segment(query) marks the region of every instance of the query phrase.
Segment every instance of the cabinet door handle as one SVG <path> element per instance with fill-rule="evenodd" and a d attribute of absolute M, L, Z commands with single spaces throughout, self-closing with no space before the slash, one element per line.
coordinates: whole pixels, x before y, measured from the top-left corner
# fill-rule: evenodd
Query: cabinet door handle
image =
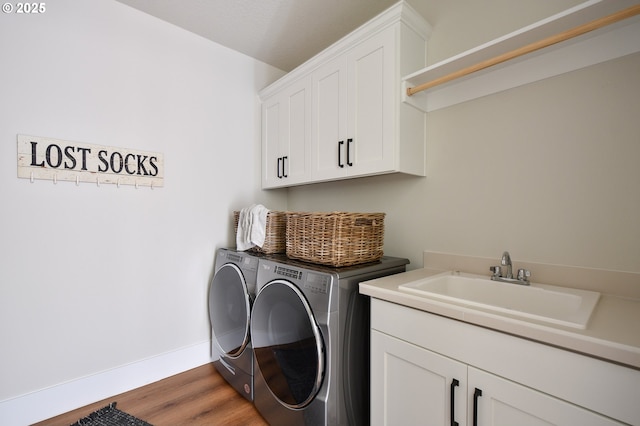
<path fill-rule="evenodd" d="M 478 426 L 478 398 L 482 396 L 482 390 L 477 388 L 476 387 L 474 392 L 473 413 L 473 426 Z"/>
<path fill-rule="evenodd" d="M 282 178 L 281 169 L 281 165 L 282 157 L 279 157 L 277 160 L 277 177 L 281 179 Z"/>
<path fill-rule="evenodd" d="M 341 154 L 342 150 L 342 146 L 344 145 L 344 141 L 339 141 L 338 144 L 338 166 L 343 169 L 344 165 L 342 162 Z"/>
<path fill-rule="evenodd" d="M 459 386 L 459 382 L 458 380 L 454 378 L 451 383 L 450 388 L 450 407 L 451 411 L 450 416 L 450 422 L 451 426 L 458 426 L 458 421 L 457 423 L 454 419 L 455 415 L 455 387 Z"/>
<path fill-rule="evenodd" d="M 347 141 L 347 165 L 349 166 L 353 166 L 353 164 L 350 160 L 350 149 L 352 142 L 353 144 L 353 139 L 349 138 Z"/>
<path fill-rule="evenodd" d="M 285 163 L 286 165 L 285 160 L 289 159 L 288 158 L 287 156 L 283 156 L 282 159 L 282 176 L 285 178 L 289 177 L 288 176 L 285 171 L 286 170 Z"/>

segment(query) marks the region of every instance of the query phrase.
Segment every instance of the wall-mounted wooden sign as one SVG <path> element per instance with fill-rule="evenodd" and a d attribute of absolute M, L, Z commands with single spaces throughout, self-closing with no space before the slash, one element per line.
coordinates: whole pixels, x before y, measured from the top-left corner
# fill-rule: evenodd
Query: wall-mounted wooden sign
<path fill-rule="evenodd" d="M 60 181 L 89 182 L 99 184 L 108 183 L 120 185 L 128 185 L 158 187 L 163 187 L 164 169 L 164 160 L 162 154 L 115 147 L 78 143 L 55 139 L 22 135 L 18 135 L 18 177 L 30 179 L 47 179 L 55 182 Z"/>

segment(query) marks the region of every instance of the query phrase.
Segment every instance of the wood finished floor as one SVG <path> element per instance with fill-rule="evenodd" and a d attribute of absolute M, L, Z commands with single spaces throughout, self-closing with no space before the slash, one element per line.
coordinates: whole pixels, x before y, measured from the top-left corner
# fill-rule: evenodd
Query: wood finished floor
<path fill-rule="evenodd" d="M 38 423 L 37 426 L 67 426 L 112 402 L 117 402 L 116 408 L 148 422 L 155 426 L 195 425 L 193 426 L 231 425 L 264 426 L 268 423 L 262 418 L 253 405 L 234 390 L 215 369 L 212 363 L 202 366 L 125 393 L 120 394 Z"/>

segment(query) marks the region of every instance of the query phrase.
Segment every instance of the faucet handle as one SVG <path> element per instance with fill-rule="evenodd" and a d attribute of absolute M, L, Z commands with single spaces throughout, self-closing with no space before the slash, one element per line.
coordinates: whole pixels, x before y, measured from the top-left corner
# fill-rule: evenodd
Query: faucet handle
<path fill-rule="evenodd" d="M 531 275 L 531 273 L 529 270 L 525 269 L 518 269 L 517 275 L 517 279 L 523 281 L 528 281 Z"/>
<path fill-rule="evenodd" d="M 501 266 L 492 266 L 489 268 L 492 273 L 493 271 L 493 276 L 496 277 L 501 277 Z"/>

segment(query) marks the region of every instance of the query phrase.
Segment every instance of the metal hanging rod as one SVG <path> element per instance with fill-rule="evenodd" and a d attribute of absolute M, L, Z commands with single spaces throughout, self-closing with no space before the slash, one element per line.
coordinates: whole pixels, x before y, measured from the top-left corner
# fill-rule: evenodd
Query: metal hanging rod
<path fill-rule="evenodd" d="M 451 73 L 411 88 L 406 89 L 407 97 L 420 92 L 490 67 L 541 49 L 570 39 L 634 16 L 640 14 L 640 4 L 638 4 L 609 15 L 600 18 L 554 35 L 494 57 L 476 64 Z"/>

